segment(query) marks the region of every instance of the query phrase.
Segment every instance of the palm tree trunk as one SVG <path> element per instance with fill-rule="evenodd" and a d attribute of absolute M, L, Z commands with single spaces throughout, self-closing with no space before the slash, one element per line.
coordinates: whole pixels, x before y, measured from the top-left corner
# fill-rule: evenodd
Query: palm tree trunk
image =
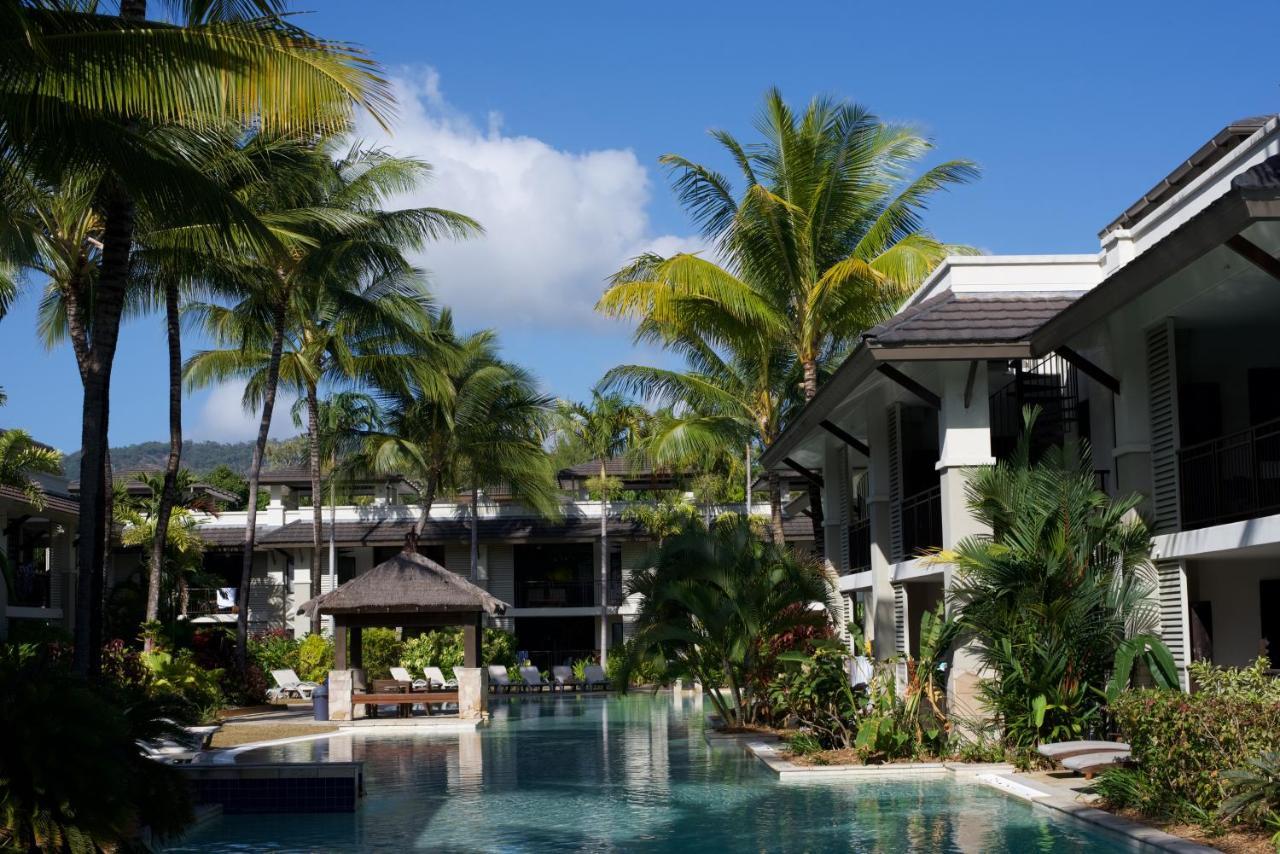
<path fill-rule="evenodd" d="M 771 528 L 775 542 L 780 544 L 785 541 L 784 534 L 782 510 L 781 479 L 775 472 L 768 472 L 767 476 L 771 515 Z"/>
<path fill-rule="evenodd" d="M 818 389 L 817 368 L 816 360 L 810 359 L 803 360 L 803 391 L 806 402 L 813 399 L 816 394 Z"/>
<path fill-rule="evenodd" d="M 600 532 L 601 551 L 600 620 L 600 667 L 605 668 L 607 664 L 608 644 L 608 586 L 609 552 L 607 529 L 607 521 L 609 505 L 607 473 L 603 456 L 600 467 L 601 501 Z"/>
<path fill-rule="evenodd" d="M 752 492 L 753 478 L 751 444 L 749 440 L 745 444 L 744 455 L 745 477 L 745 491 L 744 495 L 745 517 L 749 522 L 751 516 L 752 502 Z"/>
<path fill-rule="evenodd" d="M 471 491 L 470 559 L 470 580 L 474 583 L 478 577 L 478 486 L 474 484 Z"/>
<path fill-rule="evenodd" d="M 114 531 L 114 479 L 109 444 L 104 449 L 104 481 L 106 492 L 106 500 L 104 504 L 104 528 L 103 561 L 101 570 L 96 580 L 95 600 L 98 604 L 98 611 L 93 615 L 96 619 L 92 629 L 96 644 L 100 647 L 105 640 L 105 612 L 108 589 L 107 581 L 111 575 L 113 548 L 112 539 Z"/>
<path fill-rule="evenodd" d="M 306 397 L 308 420 L 308 439 L 313 521 L 310 587 L 312 597 L 320 595 L 323 575 L 321 571 L 322 536 L 323 516 L 321 494 L 321 474 L 318 417 L 318 400 L 315 384 L 307 383 Z M 314 625 L 312 631 L 319 631 L 319 625 Z"/>
<path fill-rule="evenodd" d="M 181 346 L 177 282 L 167 281 L 165 285 L 166 323 L 168 346 L 169 392 L 169 422 L 170 444 L 164 475 L 162 491 L 158 501 L 155 533 L 151 549 L 145 621 L 152 622 L 158 620 L 161 581 L 171 512 L 176 502 L 176 481 L 180 465 L 182 445 L 181 374 Z M 147 652 L 152 648 L 152 635 L 148 633 L 145 645 Z"/>
<path fill-rule="evenodd" d="M 135 217 L 134 206 L 126 194 L 115 189 L 108 197 L 104 216 L 103 245 L 93 307 L 92 338 L 83 378 L 81 486 L 77 556 L 78 561 L 73 666 L 78 673 L 88 675 L 98 672 L 100 660 L 104 550 L 107 535 L 106 506 L 112 492 L 105 478 L 108 437 L 110 382 L 128 276 Z"/>
<path fill-rule="evenodd" d="M 433 472 L 428 478 L 425 492 L 421 493 L 422 503 L 420 516 L 416 522 L 413 530 L 407 539 L 406 545 L 414 552 L 418 552 L 418 542 L 424 532 L 439 484 L 439 476 Z"/>
<path fill-rule="evenodd" d="M 242 671 L 247 662 L 249 591 L 251 581 L 256 528 L 257 502 L 261 467 L 265 452 L 278 384 L 284 337 L 286 314 L 286 300 L 283 296 L 276 308 L 272 342 L 264 395 L 262 416 L 252 458 L 249 480 L 249 488 L 240 585 L 238 594 L 237 635 L 237 663 Z"/>

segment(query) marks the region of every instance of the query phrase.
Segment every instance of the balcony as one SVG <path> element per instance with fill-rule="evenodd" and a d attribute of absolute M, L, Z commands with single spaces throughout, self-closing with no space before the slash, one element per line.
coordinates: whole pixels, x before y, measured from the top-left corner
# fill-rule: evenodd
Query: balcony
<path fill-rule="evenodd" d="M 901 534 L 902 554 L 909 559 L 928 550 L 942 547 L 942 527 L 940 486 L 935 486 L 904 499 L 900 502 Z"/>
<path fill-rule="evenodd" d="M 11 599 L 8 604 L 16 607 L 47 608 L 51 607 L 51 574 L 42 568 L 38 569 L 27 563 L 16 570 Z"/>
<path fill-rule="evenodd" d="M 569 581 L 530 580 L 517 583 L 516 607 L 529 608 L 584 607 L 594 606 L 596 582 L 589 580 Z"/>
<path fill-rule="evenodd" d="M 870 569 L 871 559 L 871 532 L 869 519 L 862 519 L 849 524 L 847 531 L 848 541 L 849 566 L 846 572 L 841 574 L 850 574 L 864 571 Z"/>
<path fill-rule="evenodd" d="M 1182 448 L 1178 455 L 1182 525 L 1184 529 L 1201 528 L 1280 512 L 1280 418 L 1238 432 Z"/>

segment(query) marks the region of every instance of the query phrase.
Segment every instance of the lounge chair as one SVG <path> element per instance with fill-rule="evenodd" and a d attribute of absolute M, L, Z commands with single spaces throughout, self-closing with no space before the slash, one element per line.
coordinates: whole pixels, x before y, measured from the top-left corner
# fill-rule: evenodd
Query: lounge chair
<path fill-rule="evenodd" d="M 572 668 L 568 666 L 555 666 L 552 668 L 554 683 L 555 687 L 559 688 L 562 692 L 566 690 L 577 690 L 580 684 L 574 676 Z"/>
<path fill-rule="evenodd" d="M 1095 753 L 1112 752 L 1130 752 L 1130 745 L 1124 743 L 1094 740 L 1060 742 L 1040 745 L 1037 750 L 1042 756 L 1052 761 L 1060 763 L 1064 760 L 1073 756 Z"/>
<path fill-rule="evenodd" d="M 316 688 L 320 687 L 318 683 L 300 680 L 293 668 L 270 671 L 278 687 L 268 690 L 267 695 L 270 701 L 275 701 L 289 696 L 293 696 L 305 700 L 310 700 L 312 693 Z"/>
<path fill-rule="evenodd" d="M 610 686 L 603 669 L 600 665 L 591 664 L 585 666 L 584 673 L 584 685 L 587 690 L 593 690 L 597 688 L 608 690 Z"/>
<path fill-rule="evenodd" d="M 392 677 L 399 682 L 406 682 L 410 683 L 413 690 L 421 690 L 428 687 L 428 681 L 424 679 L 414 679 L 408 669 L 400 666 L 394 666 L 390 668 L 390 673 Z"/>
<path fill-rule="evenodd" d="M 490 690 L 496 693 L 500 689 L 505 693 L 509 693 L 514 689 L 518 689 L 522 686 L 520 684 L 511 682 L 508 676 L 506 667 L 501 665 L 489 665 L 488 670 L 490 685 Z"/>
<path fill-rule="evenodd" d="M 1062 760 L 1061 765 L 1068 770 L 1083 774 L 1086 780 L 1091 780 L 1098 771 L 1115 765 L 1119 765 L 1128 761 L 1131 754 L 1127 751 L 1106 751 L 1075 755 Z"/>
<path fill-rule="evenodd" d="M 141 754 L 149 759 L 166 764 L 183 764 L 191 762 L 199 752 L 186 745 L 170 739 L 155 739 L 153 740 L 139 740 L 135 742 Z"/>
<path fill-rule="evenodd" d="M 554 688 L 553 684 L 546 681 L 536 666 L 519 667 L 520 674 L 524 682 L 525 690 L 530 690 L 541 692 L 543 688 L 552 689 Z"/>
<path fill-rule="evenodd" d="M 451 679 L 446 679 L 441 669 L 435 666 L 424 667 L 424 674 L 428 683 L 434 688 L 456 689 L 459 681 L 455 678 Z"/>

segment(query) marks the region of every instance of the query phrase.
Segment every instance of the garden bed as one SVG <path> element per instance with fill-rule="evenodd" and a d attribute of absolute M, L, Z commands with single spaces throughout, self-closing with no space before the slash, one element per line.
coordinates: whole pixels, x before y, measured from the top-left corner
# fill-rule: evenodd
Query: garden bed
<path fill-rule="evenodd" d="M 1194 824 L 1161 821 L 1141 814 L 1134 810 L 1122 810 L 1101 808 L 1114 814 L 1195 843 L 1212 847 L 1229 854 L 1275 854 L 1277 848 L 1270 840 L 1270 834 L 1266 833 L 1235 828 L 1217 835 L 1212 834 L 1204 828 Z"/>

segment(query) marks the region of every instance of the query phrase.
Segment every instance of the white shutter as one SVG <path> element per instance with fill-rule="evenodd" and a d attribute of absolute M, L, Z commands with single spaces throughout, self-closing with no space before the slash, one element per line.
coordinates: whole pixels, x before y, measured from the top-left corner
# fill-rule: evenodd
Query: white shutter
<path fill-rule="evenodd" d="M 1177 414 L 1177 379 L 1174 330 L 1171 319 L 1167 319 L 1164 323 L 1147 330 L 1146 341 L 1150 419 L 1150 453 L 1152 469 L 1152 529 L 1154 533 L 1164 533 L 1177 530 L 1179 526 L 1178 446 L 1180 441 Z"/>
<path fill-rule="evenodd" d="M 1157 561 L 1155 565 L 1158 577 L 1158 594 L 1160 613 L 1159 633 L 1162 640 L 1169 649 L 1177 666 L 1183 687 L 1187 689 L 1187 674 L 1186 667 L 1189 660 L 1189 629 L 1188 606 L 1185 569 L 1182 561 Z"/>
<path fill-rule="evenodd" d="M 906 655 L 908 650 L 907 619 L 907 594 L 904 584 L 893 584 L 894 604 L 895 650 L 900 655 Z"/>
<path fill-rule="evenodd" d="M 890 512 L 890 542 L 889 555 L 891 564 L 903 560 L 901 507 L 902 493 L 900 428 L 901 424 L 901 404 L 894 403 L 887 411 L 888 425 L 887 435 L 889 504 Z"/>
<path fill-rule="evenodd" d="M 837 466 L 835 487 L 837 491 L 838 521 L 837 535 L 838 539 L 836 554 L 838 561 L 837 568 L 840 573 L 847 573 L 851 567 L 851 557 L 849 547 L 849 526 L 851 518 L 851 474 L 847 448 L 841 447 L 837 455 Z"/>

